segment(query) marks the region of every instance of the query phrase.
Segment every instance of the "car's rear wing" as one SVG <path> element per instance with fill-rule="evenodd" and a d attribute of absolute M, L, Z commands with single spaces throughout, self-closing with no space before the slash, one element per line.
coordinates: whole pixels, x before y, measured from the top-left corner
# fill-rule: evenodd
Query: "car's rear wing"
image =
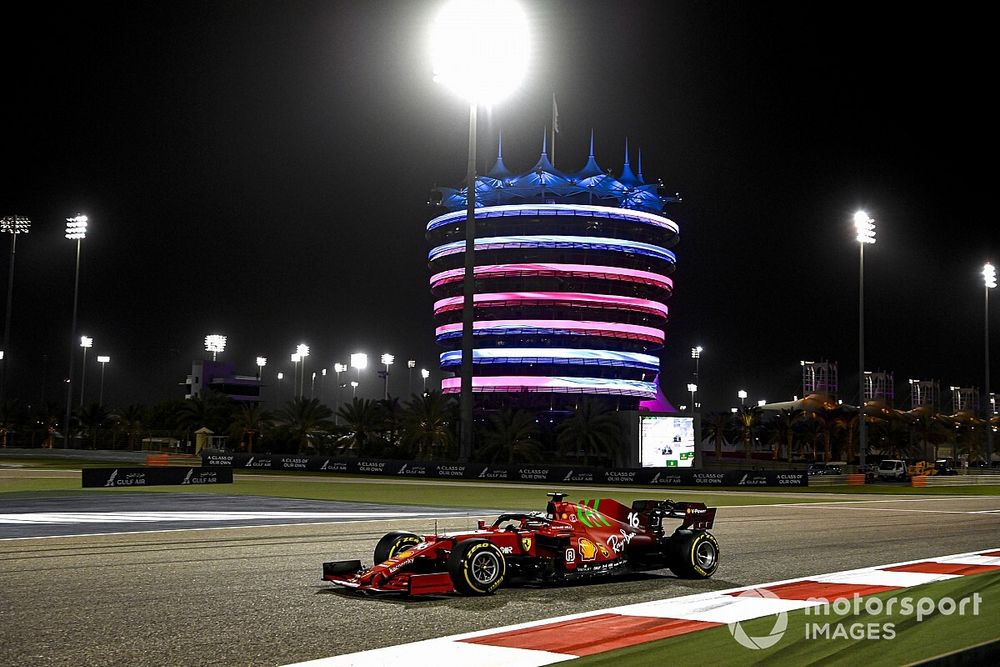
<path fill-rule="evenodd" d="M 713 528 L 717 508 L 708 508 L 704 503 L 692 502 L 677 502 L 669 500 L 640 500 L 632 502 L 632 510 L 648 515 L 650 527 L 659 527 L 663 518 L 682 519 L 681 529 L 706 530 Z"/>

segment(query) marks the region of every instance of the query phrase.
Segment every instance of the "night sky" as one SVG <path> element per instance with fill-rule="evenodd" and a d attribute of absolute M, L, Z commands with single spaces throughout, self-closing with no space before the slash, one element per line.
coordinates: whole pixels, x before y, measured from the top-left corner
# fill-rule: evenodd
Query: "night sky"
<path fill-rule="evenodd" d="M 92 219 L 82 258 L 78 333 L 94 336 L 87 374 L 88 401 L 97 398 L 98 354 L 109 354 L 104 402 L 117 406 L 183 396 L 182 382 L 209 332 L 230 336 L 224 358 L 251 375 L 256 355 L 268 356 L 267 379 L 284 370 L 286 400 L 295 344 L 310 344 L 307 373 L 346 359 L 351 351 L 396 354 L 391 393 L 408 395 L 405 360 L 411 358 L 438 378 L 424 234 L 429 190 L 464 179 L 468 110 L 463 101 L 432 81 L 425 33 L 439 1 L 356 2 L 244 2 L 76 3 L 58 9 L 32 2 L 8 17 L 4 40 L 3 177 L 0 181 L 0 215 L 27 215 L 35 226 L 18 240 L 8 395 L 32 404 L 63 399 L 70 344 L 75 244 L 63 238 L 64 218 L 83 211 Z M 964 386 L 984 384 L 983 262 L 1000 260 L 992 158 L 997 142 L 992 23 L 962 7 L 931 12 L 873 9 L 870 3 L 552 1 L 523 2 L 534 28 L 534 54 L 526 82 L 513 96 L 480 118 L 479 170 L 490 167 L 502 127 L 506 165 L 519 173 L 535 164 L 555 92 L 561 114 L 555 164 L 566 172 L 582 168 L 592 127 L 600 166 L 620 172 L 625 141 L 642 149 L 644 174 L 684 197 L 665 211 L 682 229 L 663 369 L 668 399 L 686 404 L 693 345 L 702 345 L 701 399 L 707 410 L 735 405 L 737 388 L 774 402 L 800 393 L 800 359 L 840 361 L 842 399 L 857 400 L 858 251 L 850 216 L 862 206 L 878 221 L 878 243 L 865 249 L 867 368 L 895 371 L 899 396 L 910 376 Z M 383 386 L 368 369 L 358 395 L 377 398 Z M 0 238 L 0 275 L 7 277 L 9 236 Z M 1000 298 L 993 299 L 993 339 L 1000 339 Z M 994 344 L 993 386 L 1000 386 L 1000 352 Z"/>

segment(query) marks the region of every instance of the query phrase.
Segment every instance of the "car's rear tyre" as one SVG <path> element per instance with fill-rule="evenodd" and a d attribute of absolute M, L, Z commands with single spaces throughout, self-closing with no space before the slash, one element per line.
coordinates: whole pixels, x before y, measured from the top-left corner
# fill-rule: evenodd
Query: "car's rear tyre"
<path fill-rule="evenodd" d="M 392 558 L 423 541 L 418 535 L 404 531 L 392 531 L 381 538 L 377 544 L 374 551 L 374 560 L 375 564 L 380 564 Z"/>
<path fill-rule="evenodd" d="M 679 531 L 673 538 L 669 568 L 679 577 L 695 579 L 710 578 L 718 568 L 719 560 L 719 545 L 714 535 L 706 531 Z"/>
<path fill-rule="evenodd" d="M 494 593 L 503 583 L 506 573 L 506 560 L 500 549 L 487 540 L 473 539 L 459 542 L 449 556 L 448 571 L 456 590 L 465 595 L 488 595 Z"/>

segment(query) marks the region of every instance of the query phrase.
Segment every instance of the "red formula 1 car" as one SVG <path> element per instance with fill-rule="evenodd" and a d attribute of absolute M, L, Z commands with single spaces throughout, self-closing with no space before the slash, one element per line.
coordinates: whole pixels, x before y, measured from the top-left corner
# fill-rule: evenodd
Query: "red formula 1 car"
<path fill-rule="evenodd" d="M 580 578 L 668 568 L 683 578 L 707 578 L 716 572 L 719 560 L 719 543 L 710 532 L 717 510 L 700 503 L 675 502 L 668 500 L 639 500 L 628 507 L 612 499 L 566 502 L 566 494 L 552 492 L 545 513 L 503 513 L 489 526 L 482 520 L 475 531 L 423 536 L 401 531 L 390 532 L 380 539 L 374 550 L 375 566 L 365 569 L 359 560 L 328 562 L 323 564 L 323 579 L 343 587 L 369 593 L 397 593 L 408 595 L 459 593 L 470 595 L 490 595 L 506 583 L 564 581 Z M 671 533 L 664 532 L 663 519 L 681 519 L 681 524 Z"/>

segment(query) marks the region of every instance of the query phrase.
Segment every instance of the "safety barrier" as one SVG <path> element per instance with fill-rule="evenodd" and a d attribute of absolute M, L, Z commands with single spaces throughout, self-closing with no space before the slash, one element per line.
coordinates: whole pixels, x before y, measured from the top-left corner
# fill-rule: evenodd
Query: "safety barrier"
<path fill-rule="evenodd" d="M 193 455 L 183 454 L 171 454 L 161 453 L 159 454 L 147 454 L 145 458 L 145 462 L 147 466 L 161 467 L 164 466 L 197 466 L 201 465 L 201 457 Z"/>
<path fill-rule="evenodd" d="M 1000 485 L 1000 475 L 986 474 L 976 474 L 974 475 L 949 475 L 915 476 L 911 477 L 911 485 L 915 487 L 943 487 L 966 486 Z"/>

